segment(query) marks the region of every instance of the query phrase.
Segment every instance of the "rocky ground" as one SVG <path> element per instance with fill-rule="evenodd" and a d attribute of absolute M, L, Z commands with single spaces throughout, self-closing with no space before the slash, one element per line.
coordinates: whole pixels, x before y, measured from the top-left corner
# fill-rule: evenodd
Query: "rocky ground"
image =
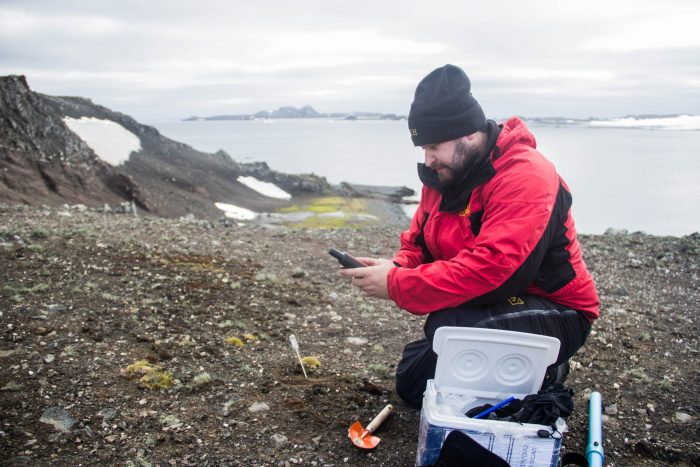
<path fill-rule="evenodd" d="M 411 466 L 415 458 L 419 413 L 405 406 L 393 391 L 393 373 L 404 343 L 419 337 L 422 321 L 386 302 L 364 299 L 336 272 L 338 266 L 326 252 L 330 246 L 362 255 L 389 257 L 397 246 L 400 226 L 371 226 L 328 230 L 256 225 L 242 226 L 185 219 L 174 220 L 64 208 L 31 208 L 0 205 L 0 449 L 3 465 L 148 465 L 335 466 L 350 465 Z M 601 391 L 605 404 L 604 431 L 606 460 L 609 465 L 700 465 L 697 315 L 700 304 L 700 236 L 658 237 L 620 232 L 601 236 L 581 236 L 586 260 L 600 287 L 603 313 L 586 347 L 575 356 L 568 383 L 576 392 L 577 413 L 571 417 L 564 443 L 566 450 L 583 451 L 586 430 L 587 392 Z M 367 453 L 351 446 L 346 428 L 357 419 L 365 424 L 389 401 L 397 409 L 377 434 L 383 439 L 376 450 Z M 288 335 L 296 334 L 303 356 L 312 358 L 306 380 L 289 346 Z"/>

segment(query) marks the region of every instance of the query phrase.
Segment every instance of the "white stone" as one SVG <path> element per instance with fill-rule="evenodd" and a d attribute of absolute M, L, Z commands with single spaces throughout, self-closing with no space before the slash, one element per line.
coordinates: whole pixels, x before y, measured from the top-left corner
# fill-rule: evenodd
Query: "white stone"
<path fill-rule="evenodd" d="M 270 439 L 272 443 L 275 448 L 280 448 L 285 445 L 288 441 L 288 439 L 286 436 L 279 434 L 273 434 Z"/>
<path fill-rule="evenodd" d="M 368 339 L 360 337 L 348 337 L 347 339 L 346 337 L 346 342 L 353 345 L 364 345 L 368 343 Z"/>
<path fill-rule="evenodd" d="M 270 409 L 269 405 L 263 402 L 255 402 L 247 409 L 251 412 L 256 413 L 265 411 L 269 411 Z"/>
<path fill-rule="evenodd" d="M 56 431 L 65 432 L 69 432 L 76 421 L 66 410 L 61 407 L 55 406 L 49 408 L 44 411 L 39 421 L 46 424 L 52 425 Z"/>

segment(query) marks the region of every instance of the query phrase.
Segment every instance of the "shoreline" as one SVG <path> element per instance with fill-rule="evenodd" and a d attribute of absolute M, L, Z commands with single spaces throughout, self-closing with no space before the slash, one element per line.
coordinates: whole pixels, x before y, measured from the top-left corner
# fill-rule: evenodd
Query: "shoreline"
<path fill-rule="evenodd" d="M 290 227 L 298 226 L 300 217 L 279 215 L 291 206 L 307 206 L 311 203 L 330 199 L 359 200 L 362 213 L 368 215 L 364 219 L 351 216 L 358 213 L 357 209 L 347 217 L 348 223 L 356 227 L 377 225 L 400 226 L 407 228 L 411 220 L 404 208 L 405 205 L 418 204 L 412 201 L 399 202 L 380 196 L 369 197 L 357 196 L 348 196 L 344 194 L 318 194 L 301 196 L 297 195 L 286 201 L 276 200 L 269 198 L 259 203 L 254 200 L 247 200 L 246 205 L 255 211 L 256 217 L 252 219 L 228 219 L 232 223 L 259 225 L 274 225 Z M 106 212 L 120 214 L 127 213 L 132 215 L 134 208 L 131 203 L 126 202 L 116 205 L 105 205 L 97 207 L 65 203 L 54 205 L 33 206 L 28 204 L 0 202 L 0 210 L 37 210 L 70 212 L 75 211 Z M 681 235 L 657 234 L 623 228 L 608 227 L 603 233 L 589 233 L 577 231 L 579 237 L 597 237 L 616 236 L 627 237 L 636 236 L 673 239 L 696 238 L 700 235 L 700 230 Z M 174 220 L 186 218 L 203 222 L 222 222 L 226 216 L 224 210 L 219 209 L 219 216 L 189 214 L 177 217 L 165 217 L 136 209 L 136 215 L 158 219 L 167 219 Z M 339 222 L 333 226 L 324 228 L 341 228 L 346 227 L 345 223 Z M 338 211 L 337 217 L 343 217 L 343 211 Z M 309 212 L 310 217 L 318 214 Z M 298 208 L 299 212 L 304 208 Z"/>

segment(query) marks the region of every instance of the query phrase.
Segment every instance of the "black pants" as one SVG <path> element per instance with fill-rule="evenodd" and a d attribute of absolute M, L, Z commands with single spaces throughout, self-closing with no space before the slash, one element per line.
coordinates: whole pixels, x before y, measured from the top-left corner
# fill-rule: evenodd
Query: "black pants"
<path fill-rule="evenodd" d="M 432 342 L 435 331 L 442 326 L 471 327 L 507 330 L 557 337 L 561 344 L 557 361 L 550 369 L 568 361 L 571 356 L 583 345 L 590 331 L 591 325 L 582 313 L 533 295 L 525 295 L 518 297 L 513 297 L 495 304 L 479 306 L 465 306 L 441 310 L 429 314 L 424 326 L 425 337 L 406 345 L 396 372 L 396 393 L 409 404 L 420 408 L 427 380 L 434 378 L 437 360 L 437 356 L 432 349 Z"/>

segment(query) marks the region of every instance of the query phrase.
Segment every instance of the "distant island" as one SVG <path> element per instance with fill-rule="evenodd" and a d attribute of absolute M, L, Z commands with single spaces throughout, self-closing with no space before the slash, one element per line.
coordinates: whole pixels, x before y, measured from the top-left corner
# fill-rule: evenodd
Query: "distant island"
<path fill-rule="evenodd" d="M 594 117 L 582 118 L 558 117 L 531 117 L 519 116 L 527 122 L 538 125 L 567 126 L 572 125 L 584 125 L 596 127 L 660 128 L 700 130 L 700 116 L 684 114 L 638 114 L 612 118 L 598 118 Z M 202 117 L 194 116 L 183 119 L 183 121 L 217 121 L 236 120 L 243 121 L 281 119 L 318 118 L 353 120 L 406 120 L 406 116 L 392 113 L 370 112 L 345 112 L 325 113 L 317 112 L 312 106 L 306 105 L 299 108 L 291 106 L 284 106 L 274 110 L 267 110 L 259 111 L 253 114 L 219 115 Z M 496 118 L 497 121 L 506 120 Z"/>
<path fill-rule="evenodd" d="M 527 117 L 521 116 L 520 118 L 527 121 L 548 124 L 561 124 L 584 123 L 589 123 L 594 122 L 627 119 L 642 120 L 663 119 L 678 118 L 687 114 L 631 114 L 618 117 L 608 118 L 591 117 L 585 118 L 559 117 Z"/>
<path fill-rule="evenodd" d="M 320 113 L 310 106 L 306 105 L 299 108 L 291 106 L 285 106 L 281 107 L 276 110 L 266 110 L 257 112 L 253 114 L 229 115 L 218 115 L 205 117 L 193 116 L 183 119 L 183 121 L 197 121 L 202 120 L 209 121 L 232 120 L 245 120 L 295 118 L 330 118 L 352 120 L 401 120 L 407 117 L 391 113 L 367 112 L 324 113 Z"/>
<path fill-rule="evenodd" d="M 529 123 L 540 125 L 562 126 L 583 125 L 596 128 L 622 128 L 655 129 L 694 130 L 700 130 L 700 115 L 680 114 L 639 114 L 613 118 L 599 118 L 591 117 L 584 119 L 557 117 L 550 117 L 522 118 Z"/>

